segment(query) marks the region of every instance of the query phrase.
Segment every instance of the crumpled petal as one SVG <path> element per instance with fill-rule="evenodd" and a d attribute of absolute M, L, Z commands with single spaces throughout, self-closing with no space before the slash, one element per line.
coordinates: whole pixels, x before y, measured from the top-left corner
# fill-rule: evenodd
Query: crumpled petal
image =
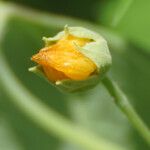
<path fill-rule="evenodd" d="M 32 57 L 32 60 L 43 66 L 43 68 L 49 80 L 53 80 L 55 81 L 70 78 L 68 79 L 79 80 L 83 80 L 87 78 L 96 70 L 96 66 L 94 62 L 77 50 L 75 44 L 80 45 L 78 46 L 83 46 L 91 40 L 87 39 L 79 38 L 69 35 L 67 36 L 66 36 L 60 40 L 55 44 L 51 46 L 47 47 L 43 49 L 37 54 Z"/>

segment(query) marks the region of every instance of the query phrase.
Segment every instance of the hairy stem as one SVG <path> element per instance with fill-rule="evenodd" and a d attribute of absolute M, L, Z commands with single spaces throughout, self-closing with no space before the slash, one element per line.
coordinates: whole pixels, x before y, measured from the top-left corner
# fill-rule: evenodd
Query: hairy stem
<path fill-rule="evenodd" d="M 115 82 L 110 79 L 108 78 L 110 77 L 106 77 L 103 79 L 103 83 L 109 92 L 112 97 L 113 97 L 114 101 L 121 111 L 126 115 L 128 119 L 141 135 L 147 142 L 150 146 L 150 130 L 148 128 L 136 112 L 132 106 L 129 102 L 127 98 L 123 92 L 118 86 Z"/>

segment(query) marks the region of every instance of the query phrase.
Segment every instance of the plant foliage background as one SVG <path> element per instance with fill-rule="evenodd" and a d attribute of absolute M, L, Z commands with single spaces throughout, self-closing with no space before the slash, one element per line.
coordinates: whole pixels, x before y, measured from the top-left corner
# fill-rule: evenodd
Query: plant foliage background
<path fill-rule="evenodd" d="M 98 0 L 61 0 L 50 1 L 42 0 L 15 0 L 10 3 L 16 3 L 31 8 L 52 13 L 57 13 L 58 16 L 49 15 L 49 21 L 51 25 L 45 25 L 40 22 L 32 20 L 32 13 L 30 20 L 13 15 L 7 23 L 6 33 L 2 41 L 1 46 L 4 52 L 7 61 L 10 67 L 16 76 L 20 80 L 22 84 L 43 101 L 47 105 L 74 122 L 74 123 L 84 127 L 96 134 L 104 138 L 130 150 L 148 150 L 149 148 L 142 138 L 138 134 L 130 124 L 126 118 L 115 105 L 106 90 L 102 84 L 84 94 L 79 96 L 74 95 L 65 95 L 61 93 L 56 89 L 40 78 L 28 72 L 28 68 L 33 65 L 29 58 L 44 45 L 41 39 L 44 36 L 52 36 L 62 29 L 65 24 L 77 26 L 76 25 L 89 27 L 97 31 L 101 31 L 108 39 L 113 59 L 113 65 L 109 73 L 118 83 L 128 96 L 138 113 L 147 124 L 150 127 L 150 57 L 150 33 L 149 29 L 150 25 L 150 0 L 110 0 L 106 1 Z M 68 142 L 64 142 L 55 136 L 49 135 L 22 113 L 11 101 L 7 93 L 3 91 L 3 87 L 0 85 L 0 150 L 82 150 L 79 146 Z M 4 4 L 9 2 L 4 2 L 2 5 L 0 2 L 0 9 L 4 8 Z M 73 19 L 74 17 L 82 20 Z M 125 41 L 125 44 L 119 44 Z M 68 17 L 61 16 L 63 15 Z"/>

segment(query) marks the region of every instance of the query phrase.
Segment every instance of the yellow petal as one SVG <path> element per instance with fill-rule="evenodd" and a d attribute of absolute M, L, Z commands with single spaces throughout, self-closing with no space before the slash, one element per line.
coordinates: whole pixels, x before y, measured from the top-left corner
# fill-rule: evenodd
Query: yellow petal
<path fill-rule="evenodd" d="M 87 78 L 96 70 L 96 66 L 92 61 L 77 50 L 74 44 L 75 43 L 80 46 L 84 46 L 85 44 L 89 42 L 89 40 L 87 39 L 79 38 L 69 35 L 70 36 L 66 36 L 60 40 L 55 44 L 49 47 L 43 49 L 37 54 L 32 57 L 32 60 L 38 63 L 44 67 L 44 70 L 48 78 L 50 78 L 50 80 L 54 80 L 56 81 L 59 79 L 66 79 L 67 77 L 74 80 L 82 80 Z M 50 73 L 54 75 L 49 75 Z M 53 67 L 53 71 L 52 69 Z"/>
<path fill-rule="evenodd" d="M 64 75 L 66 74 L 61 73 L 63 72 L 58 71 L 55 69 L 51 67 L 47 66 L 43 66 L 43 69 L 47 77 L 50 81 L 57 81 L 69 78 L 66 76 Z"/>

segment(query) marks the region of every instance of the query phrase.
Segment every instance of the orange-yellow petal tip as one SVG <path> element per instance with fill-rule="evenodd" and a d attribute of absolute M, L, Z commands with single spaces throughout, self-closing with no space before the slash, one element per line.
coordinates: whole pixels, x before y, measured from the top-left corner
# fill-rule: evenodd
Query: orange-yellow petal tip
<path fill-rule="evenodd" d="M 40 50 L 40 52 L 32 56 L 31 60 L 41 65 L 42 66 L 45 73 L 45 74 L 50 81 L 55 81 L 67 79 L 78 80 L 83 80 L 89 77 L 97 68 L 94 62 L 77 50 L 75 44 L 73 43 L 75 43 L 81 47 L 91 41 L 88 39 L 81 38 L 75 37 L 71 35 L 67 35 L 69 36 L 65 36 L 56 43 L 48 47 L 46 47 Z"/>

